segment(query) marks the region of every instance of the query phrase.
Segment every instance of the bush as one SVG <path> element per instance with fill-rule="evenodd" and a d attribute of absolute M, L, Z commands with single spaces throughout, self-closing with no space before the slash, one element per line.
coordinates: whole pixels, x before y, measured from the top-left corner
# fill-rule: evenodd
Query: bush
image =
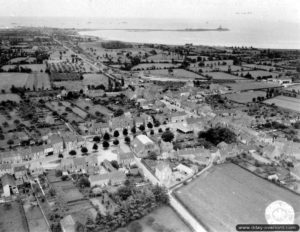
<path fill-rule="evenodd" d="M 72 150 L 68 153 L 72 156 L 74 156 L 78 153 L 74 150 Z"/>
<path fill-rule="evenodd" d="M 55 176 L 58 177 L 62 176 L 62 171 L 60 170 L 56 170 L 55 172 Z"/>
<path fill-rule="evenodd" d="M 162 136 L 161 137 L 164 142 L 172 142 L 173 138 L 174 140 L 174 135 L 171 131 L 167 130 L 162 134 Z"/>
<path fill-rule="evenodd" d="M 212 128 L 205 132 L 200 132 L 198 136 L 200 139 L 202 138 L 215 145 L 217 145 L 221 142 L 225 142 L 229 144 L 236 142 L 236 137 L 235 133 L 230 130 L 231 129 L 220 127 L 215 127 L 217 128 Z"/>

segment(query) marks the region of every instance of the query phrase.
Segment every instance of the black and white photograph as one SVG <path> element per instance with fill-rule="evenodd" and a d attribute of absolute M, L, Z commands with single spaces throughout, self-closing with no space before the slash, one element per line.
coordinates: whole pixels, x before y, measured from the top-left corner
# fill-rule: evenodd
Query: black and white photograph
<path fill-rule="evenodd" d="M 240 232 L 300 231 L 300 0 L 0 0 L 0 232 Z"/>

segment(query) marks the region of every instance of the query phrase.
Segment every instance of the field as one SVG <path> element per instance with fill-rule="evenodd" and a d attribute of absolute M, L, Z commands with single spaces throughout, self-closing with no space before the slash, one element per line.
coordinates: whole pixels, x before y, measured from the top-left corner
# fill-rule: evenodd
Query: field
<path fill-rule="evenodd" d="M 229 83 L 223 84 L 228 87 L 232 90 L 237 92 L 240 91 L 250 90 L 271 88 L 276 87 L 280 87 L 280 85 L 273 83 L 262 82 L 250 81 L 252 82 L 247 82 L 246 84 L 242 82 L 240 83 Z"/>
<path fill-rule="evenodd" d="M 90 101 L 88 101 L 83 99 L 79 99 L 77 100 L 76 100 L 75 104 L 79 107 L 83 109 L 86 109 L 84 108 L 88 107 L 87 110 L 91 115 L 96 116 L 97 112 L 96 114 L 97 111 L 104 115 L 111 116 L 113 112 L 104 106 L 100 105 L 95 105 Z"/>
<path fill-rule="evenodd" d="M 246 91 L 248 92 L 235 93 L 231 94 L 227 94 L 226 97 L 230 100 L 240 103 L 245 103 L 252 102 L 253 97 L 254 98 L 261 97 L 266 97 L 266 92 L 262 91 Z"/>
<path fill-rule="evenodd" d="M 300 209 L 300 196 L 295 194 L 261 178 L 256 176 L 236 165 L 230 163 L 216 166 L 212 168 L 187 185 L 177 190 L 175 195 L 198 220 L 212 231 L 235 231 L 236 224 L 266 224 L 265 214 L 265 210 L 268 205 L 274 201 L 279 200 L 284 201 L 293 206 L 297 218 L 295 223 L 299 222 L 300 218 L 298 214 Z"/>
<path fill-rule="evenodd" d="M 16 87 L 25 87 L 31 89 L 31 90 L 35 88 L 36 90 L 41 89 L 51 89 L 49 78 L 48 74 L 39 72 L 34 72 L 36 73 L 29 73 L 31 74 L 25 73 L 0 73 L 0 89 L 8 92 L 12 86 L 13 85 Z"/>
<path fill-rule="evenodd" d="M 244 80 L 246 79 L 238 76 L 235 76 L 227 73 L 221 72 L 209 72 L 204 74 L 207 75 L 211 77 L 215 80 Z"/>
<path fill-rule="evenodd" d="M 69 202 L 81 200 L 83 199 L 83 196 L 79 191 L 74 185 L 71 181 L 58 181 L 60 182 L 56 182 L 52 183 L 53 187 L 55 188 L 59 196 L 62 197 L 63 201 L 67 203 Z"/>
<path fill-rule="evenodd" d="M 243 67 L 252 68 L 253 70 L 253 68 L 265 70 L 266 71 L 275 70 L 275 67 L 266 65 L 249 64 L 248 64 L 244 64 Z"/>
<path fill-rule="evenodd" d="M 172 208 L 166 206 L 158 208 L 151 213 L 143 218 L 137 221 L 141 224 L 143 228 L 142 232 L 155 232 L 159 231 L 164 232 L 170 231 L 171 232 L 191 232 L 191 230 L 179 217 L 173 210 Z M 129 231 L 125 228 L 121 228 L 116 231 L 117 232 L 127 232 Z M 150 223 L 149 222 L 150 217 L 154 219 L 154 222 Z"/>
<path fill-rule="evenodd" d="M 277 73 L 267 71 L 259 70 L 256 70 L 252 71 L 248 71 L 238 72 L 239 75 L 243 74 L 244 77 L 247 73 L 250 73 L 252 77 L 256 79 L 257 77 L 272 76 L 274 78 L 279 76 L 279 74 Z"/>
<path fill-rule="evenodd" d="M 295 98 L 283 96 L 277 96 L 277 97 L 270 99 L 269 99 L 264 102 L 268 104 L 273 104 L 273 102 L 276 106 L 287 109 L 300 113 L 300 100 L 299 98 Z"/>
<path fill-rule="evenodd" d="M 183 69 L 175 69 L 174 68 L 173 73 L 169 73 L 169 71 L 165 69 L 161 69 L 163 70 L 151 70 L 145 71 L 145 76 L 150 76 L 149 77 L 150 80 L 152 78 L 164 80 L 165 78 L 168 79 L 181 80 L 183 81 L 192 80 L 196 78 L 203 78 L 203 77 L 199 75 L 192 72 L 187 71 Z M 149 79 L 147 77 L 145 78 Z"/>
<path fill-rule="evenodd" d="M 29 226 L 30 232 L 34 232 L 47 231 L 48 229 L 48 227 L 42 213 L 40 208 L 37 206 L 30 205 L 30 203 L 24 205 L 24 209 L 27 220 Z"/>
<path fill-rule="evenodd" d="M 33 72 L 35 71 L 40 72 L 42 69 L 44 73 L 44 70 L 45 72 L 46 66 L 45 64 L 22 64 L 24 65 L 19 65 L 19 67 L 28 68 L 30 68 Z M 16 65 L 5 65 L 1 67 L 3 70 L 8 71 L 10 69 L 12 69 L 16 67 Z"/>
<path fill-rule="evenodd" d="M 10 208 L 6 209 L 4 204 L 0 204 L 0 231 L 3 232 L 27 232 L 29 231 L 27 226 L 25 217 L 22 215 L 21 210 L 21 206 L 16 202 L 12 202 Z"/>
<path fill-rule="evenodd" d="M 5 94 L 0 94 L 0 102 L 10 100 L 10 101 L 14 101 L 19 103 L 20 101 L 21 100 L 19 95 L 15 94 L 12 94 L 9 93 Z"/>
<path fill-rule="evenodd" d="M 23 73 L 0 73 L 0 89 L 3 90 L 8 91 L 12 86 L 13 85 L 16 87 L 24 87 L 26 84 L 28 77 L 31 74 Z"/>
<path fill-rule="evenodd" d="M 144 64 L 140 64 L 136 66 L 135 66 L 130 70 L 136 71 L 134 70 L 139 70 L 156 69 L 166 69 L 171 67 L 174 68 L 178 67 L 178 65 L 170 63 L 146 63 Z"/>
<path fill-rule="evenodd" d="M 300 93 L 300 85 L 298 84 L 299 85 L 294 85 L 287 88 L 287 90 L 289 90 L 293 91 L 293 90 L 297 92 L 298 93 Z"/>

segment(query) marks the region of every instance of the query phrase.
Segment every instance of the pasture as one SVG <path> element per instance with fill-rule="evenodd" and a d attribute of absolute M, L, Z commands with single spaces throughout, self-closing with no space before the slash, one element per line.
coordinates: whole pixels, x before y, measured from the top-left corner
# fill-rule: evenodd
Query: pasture
<path fill-rule="evenodd" d="M 208 76 L 213 78 L 211 79 L 218 80 L 245 80 L 245 78 L 237 76 L 222 72 L 209 72 L 205 73 L 205 77 L 207 74 Z"/>
<path fill-rule="evenodd" d="M 297 218 L 295 223 L 299 222 L 300 219 L 298 214 L 300 209 L 300 196 L 293 193 L 255 175 L 232 163 L 228 163 L 213 167 L 186 185 L 176 190 L 175 195 L 194 216 L 211 231 L 235 231 L 236 224 L 266 224 L 265 214 L 265 210 L 268 205 L 274 201 L 279 200 L 284 201 L 293 206 Z"/>
<path fill-rule="evenodd" d="M 144 217 L 141 219 L 137 220 L 142 226 L 143 230 L 141 231 L 146 232 L 155 232 L 160 231 L 165 232 L 169 231 L 180 232 L 192 232 L 192 231 L 181 219 L 175 212 L 171 207 L 165 206 L 163 206 L 156 209 L 148 215 Z M 121 228 L 117 230 L 115 231 L 117 232 L 128 232 L 127 228 Z"/>
<path fill-rule="evenodd" d="M 222 85 L 229 87 L 232 91 L 236 92 L 250 90 L 256 90 L 261 89 L 274 88 L 279 87 L 281 86 L 275 83 L 267 82 L 263 82 L 249 81 L 245 84 L 244 82 L 238 83 L 225 83 Z"/>
<path fill-rule="evenodd" d="M 25 73 L 15 73 L 11 72 L 13 73 L 0 73 L 0 89 L 8 92 L 12 86 L 13 85 L 16 87 L 24 87 L 26 84 L 28 77 L 31 74 Z"/>
<path fill-rule="evenodd" d="M 6 208 L 5 204 L 0 204 L 0 216 L 1 214 L 0 221 L 0 228 L 1 232 L 28 232 L 29 230 L 26 222 L 26 218 L 22 215 L 21 210 L 22 210 L 20 205 L 16 201 L 12 201 L 14 202 L 11 202 L 11 206 Z"/>
<path fill-rule="evenodd" d="M 266 92 L 262 91 L 246 91 L 248 92 L 235 93 L 224 95 L 230 100 L 231 100 L 235 102 L 241 103 L 245 103 L 252 102 L 253 98 L 262 97 L 266 97 Z"/>
<path fill-rule="evenodd" d="M 146 75 L 147 75 L 162 79 L 163 80 L 164 78 L 171 79 L 190 80 L 192 80 L 196 78 L 203 78 L 203 77 L 199 75 L 192 72 L 187 71 L 183 69 L 173 69 L 173 72 L 168 72 L 170 71 L 166 69 L 163 69 L 159 70 L 149 70 L 144 72 L 145 74 Z"/>
<path fill-rule="evenodd" d="M 298 98 L 289 97 L 283 96 L 277 96 L 277 97 L 263 101 L 267 104 L 274 104 L 279 107 L 293 111 L 300 113 L 300 99 Z"/>

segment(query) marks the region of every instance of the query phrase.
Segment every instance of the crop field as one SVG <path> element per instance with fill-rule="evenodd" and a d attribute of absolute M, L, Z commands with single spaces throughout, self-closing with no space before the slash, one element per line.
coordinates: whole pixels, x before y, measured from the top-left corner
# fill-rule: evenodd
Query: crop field
<path fill-rule="evenodd" d="M 49 68 L 51 72 L 67 73 L 78 72 L 86 72 L 90 70 L 86 70 L 84 66 L 80 64 L 75 64 L 68 62 L 52 62 L 54 63 L 49 63 Z"/>
<path fill-rule="evenodd" d="M 4 204 L 0 204 L 0 216 L 1 214 L 0 221 L 0 231 L 3 232 L 29 232 L 28 228 L 26 224 L 26 218 L 22 215 L 20 205 L 16 201 L 12 201 L 14 202 L 11 202 L 11 207 L 6 208 Z"/>
<path fill-rule="evenodd" d="M 209 72 L 204 74 L 207 75 L 211 77 L 216 80 L 244 80 L 245 78 L 237 76 L 222 72 Z"/>
<path fill-rule="evenodd" d="M 295 98 L 283 96 L 277 96 L 277 97 L 263 101 L 268 104 L 273 104 L 273 102 L 276 106 L 290 110 L 300 113 L 300 100 L 299 98 Z"/>
<path fill-rule="evenodd" d="M 196 78 L 203 78 L 203 77 L 199 75 L 192 72 L 187 71 L 183 69 L 173 69 L 173 73 L 171 73 L 167 70 L 165 69 L 161 69 L 163 70 L 153 70 L 145 71 L 145 75 L 154 76 L 152 77 L 160 78 L 163 80 L 165 78 L 172 79 L 191 80 L 195 79 Z"/>
<path fill-rule="evenodd" d="M 253 98 L 262 97 L 266 97 L 266 92 L 262 91 L 248 91 L 246 92 L 237 93 L 229 94 L 225 95 L 228 99 L 239 103 L 245 103 L 252 102 Z"/>
<path fill-rule="evenodd" d="M 300 196 L 263 179 L 249 172 L 234 164 L 228 163 L 213 167 L 188 184 L 176 190 L 175 195 L 197 219 L 212 231 L 235 231 L 236 224 L 266 224 L 265 214 L 265 210 L 268 205 L 274 201 L 280 200 L 284 201 L 293 206 L 297 218 L 295 223 L 299 222 Z"/>
<path fill-rule="evenodd" d="M 9 64 L 17 64 L 21 62 L 34 63 L 36 60 L 36 58 L 30 57 L 16 57 L 18 58 L 14 58 L 8 61 Z"/>
<path fill-rule="evenodd" d="M 51 86 L 49 76 L 47 73 L 35 72 L 30 74 L 29 75 L 27 79 L 25 87 L 30 89 L 33 90 L 50 90 L 51 88 Z"/>
<path fill-rule="evenodd" d="M 239 75 L 243 74 L 244 77 L 247 73 L 251 74 L 252 77 L 256 79 L 257 77 L 272 76 L 272 78 L 278 77 L 280 75 L 277 73 L 267 71 L 259 70 L 255 70 L 251 71 L 248 71 L 238 72 Z"/>
<path fill-rule="evenodd" d="M 222 84 L 228 87 L 232 90 L 237 92 L 240 91 L 264 89 L 269 88 L 279 87 L 281 86 L 275 83 L 265 82 L 263 82 L 250 81 L 246 83 L 248 84 L 242 83 L 244 82 L 238 83 L 228 83 Z"/>
<path fill-rule="evenodd" d="M 95 74 L 91 73 L 89 74 L 84 74 L 83 77 L 84 79 L 82 80 L 83 84 L 83 85 L 87 86 L 88 85 L 92 85 L 96 86 L 102 84 L 106 87 L 108 86 L 108 78 L 103 74 Z"/>
<path fill-rule="evenodd" d="M 27 79 L 30 74 L 24 73 L 0 73 L 0 89 L 2 90 L 9 91 L 13 84 L 16 87 L 24 87 L 26 84 Z"/>

